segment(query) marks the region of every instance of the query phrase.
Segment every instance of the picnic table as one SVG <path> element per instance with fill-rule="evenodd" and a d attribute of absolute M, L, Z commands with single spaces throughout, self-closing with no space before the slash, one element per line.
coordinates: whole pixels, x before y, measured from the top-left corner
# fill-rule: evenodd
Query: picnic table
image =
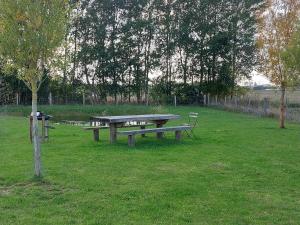
<path fill-rule="evenodd" d="M 179 115 L 169 114 L 147 114 L 145 115 L 135 115 L 113 116 L 97 116 L 91 117 L 91 122 L 98 122 L 108 124 L 110 131 L 110 143 L 112 143 L 116 142 L 117 136 L 117 129 L 120 128 L 124 127 L 125 124 L 129 122 L 146 122 L 150 121 L 155 124 L 157 128 L 162 128 L 164 124 L 166 124 L 169 120 L 173 120 L 178 119 L 181 117 Z M 163 134 L 162 132 L 157 132 L 157 138 L 161 138 Z"/>

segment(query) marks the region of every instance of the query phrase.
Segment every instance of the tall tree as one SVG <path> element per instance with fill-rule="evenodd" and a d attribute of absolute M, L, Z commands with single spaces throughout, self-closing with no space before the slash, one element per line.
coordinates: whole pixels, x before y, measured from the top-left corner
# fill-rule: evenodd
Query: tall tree
<path fill-rule="evenodd" d="M 43 81 L 43 75 L 46 68 L 51 68 L 51 60 L 64 38 L 66 30 L 68 2 L 64 0 L 18 0 L 14 1 L 8 0 L 0 0 L 0 53 L 6 61 L 6 66 L 16 68 L 20 78 L 32 92 L 33 139 L 34 151 L 34 167 L 35 175 L 41 177 L 41 153 L 40 142 L 38 134 L 37 107 L 37 93 Z"/>
<path fill-rule="evenodd" d="M 280 106 L 280 128 L 285 128 L 285 116 L 286 112 L 285 97 L 287 87 L 293 86 L 292 80 L 293 76 L 285 65 L 282 59 L 282 52 L 287 49 L 288 45 L 290 42 L 296 29 L 296 26 L 299 19 L 300 1 L 298 0 L 268 0 L 265 10 L 260 14 L 259 21 L 259 30 L 258 45 L 260 49 L 260 53 L 262 65 L 262 70 L 270 79 L 273 83 L 280 87 L 281 91 Z"/>

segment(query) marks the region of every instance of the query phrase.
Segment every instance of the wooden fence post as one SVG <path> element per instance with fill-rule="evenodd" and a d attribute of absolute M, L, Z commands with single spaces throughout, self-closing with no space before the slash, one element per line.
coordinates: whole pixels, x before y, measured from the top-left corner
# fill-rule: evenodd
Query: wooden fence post
<path fill-rule="evenodd" d="M 175 94 L 174 99 L 174 105 L 176 108 L 177 104 L 177 99 Z"/>
<path fill-rule="evenodd" d="M 268 98 L 264 98 L 263 111 L 265 116 L 267 116 L 269 112 L 269 99 Z"/>
<path fill-rule="evenodd" d="M 248 105 L 247 109 L 248 107 L 248 112 L 251 112 L 251 99 L 252 98 L 248 97 Z"/>
<path fill-rule="evenodd" d="M 48 99 L 49 101 L 49 105 L 52 105 L 53 104 L 52 93 L 50 91 Z"/>
<path fill-rule="evenodd" d="M 207 97 L 207 104 L 209 107 L 210 103 L 210 94 L 208 94 Z"/>
<path fill-rule="evenodd" d="M 17 91 L 16 96 L 16 104 L 18 107 L 20 100 L 19 93 Z"/>
<path fill-rule="evenodd" d="M 237 108 L 238 103 L 237 102 L 237 96 L 234 97 L 235 101 L 235 107 Z"/>

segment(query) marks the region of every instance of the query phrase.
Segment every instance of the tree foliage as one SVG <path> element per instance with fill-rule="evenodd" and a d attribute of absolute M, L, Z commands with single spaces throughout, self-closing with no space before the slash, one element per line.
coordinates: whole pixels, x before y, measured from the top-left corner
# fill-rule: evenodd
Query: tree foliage
<path fill-rule="evenodd" d="M 1 0 L 0 3 L 0 32 L 0 50 L 3 57 L 5 57 L 7 65 L 17 69 L 20 77 L 30 89 L 35 88 L 40 86 L 45 67 L 51 64 L 51 58 L 55 52 L 54 50 L 60 45 L 62 39 L 61 38 L 65 32 L 65 6 L 66 2 L 61 0 L 51 1 L 46 0 L 38 1 L 25 0 L 19 1 Z"/>

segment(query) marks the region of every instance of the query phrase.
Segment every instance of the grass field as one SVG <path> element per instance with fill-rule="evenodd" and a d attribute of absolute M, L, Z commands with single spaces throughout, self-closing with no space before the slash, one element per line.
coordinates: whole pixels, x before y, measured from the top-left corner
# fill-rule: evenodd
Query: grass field
<path fill-rule="evenodd" d="M 251 116 L 198 107 L 180 107 L 176 108 L 164 108 L 163 111 L 181 114 L 184 119 L 171 123 L 178 124 L 186 120 L 187 113 L 193 111 L 200 112 L 200 126 L 196 129 L 197 139 L 184 138 L 182 142 L 176 144 L 173 134 L 167 134 L 163 140 L 156 140 L 153 134 L 145 138 L 137 138 L 136 148 L 128 149 L 126 137 L 121 137 L 116 144 L 110 145 L 108 141 L 108 130 L 101 133 L 102 142 L 96 143 L 92 141 L 92 134 L 77 127 L 66 125 L 56 125 L 56 129 L 51 131 L 49 142 L 42 145 L 42 157 L 44 177 L 42 181 L 33 179 L 32 148 L 28 140 L 28 120 L 22 117 L 0 116 L 0 225 L 19 224 L 37 225 L 56 224 L 135 224 L 141 225 L 166 224 L 234 224 L 300 224 L 300 125 L 288 124 L 287 129 L 280 130 L 276 120 L 257 118 Z M 120 105 L 118 111 L 122 111 Z"/>

